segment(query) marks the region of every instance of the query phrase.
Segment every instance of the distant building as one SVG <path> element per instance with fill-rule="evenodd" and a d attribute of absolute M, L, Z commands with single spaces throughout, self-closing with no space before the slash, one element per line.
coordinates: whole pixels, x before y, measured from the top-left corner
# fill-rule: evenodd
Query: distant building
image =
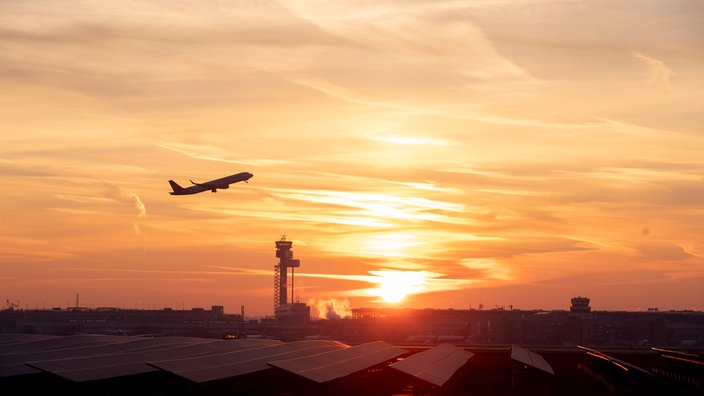
<path fill-rule="evenodd" d="M 591 307 L 589 306 L 590 300 L 588 297 L 578 297 L 580 296 L 571 298 L 571 304 L 570 311 L 577 313 L 587 313 L 591 311 Z"/>
<path fill-rule="evenodd" d="M 278 306 L 275 313 L 277 320 L 280 324 L 307 324 L 310 320 L 310 307 L 303 303 L 292 303 Z"/>

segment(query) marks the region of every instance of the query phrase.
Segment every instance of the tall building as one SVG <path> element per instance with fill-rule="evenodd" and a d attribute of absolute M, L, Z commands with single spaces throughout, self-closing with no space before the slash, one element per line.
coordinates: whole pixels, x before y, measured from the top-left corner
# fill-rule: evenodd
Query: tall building
<path fill-rule="evenodd" d="M 296 328 L 301 325 L 307 324 L 310 319 L 310 307 L 302 303 L 294 302 L 294 268 L 300 267 L 300 260 L 294 259 L 294 255 L 291 249 L 292 245 L 292 241 L 285 240 L 287 236 L 283 235 L 279 241 L 275 241 L 276 249 L 276 257 L 279 258 L 279 262 L 274 268 L 275 274 L 274 297 L 274 309 L 276 318 L 279 323 L 283 325 L 290 325 Z M 291 268 L 291 300 L 288 299 L 288 269 Z M 295 329 L 294 333 L 299 329 Z"/>
<path fill-rule="evenodd" d="M 300 267 L 300 260 L 293 258 L 292 241 L 286 241 L 286 235 L 283 235 L 279 241 L 275 241 L 276 249 L 276 257 L 279 258 L 279 263 L 274 268 L 275 274 L 274 297 L 274 310 L 288 303 L 288 268 L 291 268 L 291 287 L 292 291 L 291 300 L 293 303 L 293 290 L 294 268 Z"/>

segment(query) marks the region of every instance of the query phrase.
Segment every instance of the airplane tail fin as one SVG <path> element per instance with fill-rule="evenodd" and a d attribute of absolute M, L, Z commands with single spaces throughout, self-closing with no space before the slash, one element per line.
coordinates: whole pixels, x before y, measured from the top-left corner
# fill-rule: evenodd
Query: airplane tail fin
<path fill-rule="evenodd" d="M 169 180 L 169 184 L 170 184 L 173 190 L 172 195 L 180 193 L 180 192 L 185 189 L 172 180 Z"/>

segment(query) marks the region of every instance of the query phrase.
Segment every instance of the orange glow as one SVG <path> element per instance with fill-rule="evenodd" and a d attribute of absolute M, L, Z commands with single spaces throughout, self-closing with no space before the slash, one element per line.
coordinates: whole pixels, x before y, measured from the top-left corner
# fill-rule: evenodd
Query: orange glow
<path fill-rule="evenodd" d="M 427 283 L 426 277 L 426 273 L 422 271 L 404 271 L 382 270 L 380 271 L 370 271 L 371 274 L 377 276 L 379 285 L 378 288 L 368 290 L 369 294 L 380 297 L 384 302 L 391 303 L 397 303 L 402 301 L 407 295 L 420 293 L 424 290 Z"/>

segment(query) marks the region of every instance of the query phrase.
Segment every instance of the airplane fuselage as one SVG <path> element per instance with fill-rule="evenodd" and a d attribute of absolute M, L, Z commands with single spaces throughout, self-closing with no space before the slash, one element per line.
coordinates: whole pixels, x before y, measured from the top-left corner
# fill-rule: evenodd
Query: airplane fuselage
<path fill-rule="evenodd" d="M 246 182 L 254 175 L 248 172 L 242 172 L 210 181 L 203 183 L 196 183 L 191 180 L 192 186 L 186 187 L 182 187 L 172 180 L 168 180 L 173 190 L 170 194 L 173 195 L 189 195 L 198 193 L 209 190 L 214 193 L 219 189 L 228 189 L 230 184 L 242 181 Z"/>

